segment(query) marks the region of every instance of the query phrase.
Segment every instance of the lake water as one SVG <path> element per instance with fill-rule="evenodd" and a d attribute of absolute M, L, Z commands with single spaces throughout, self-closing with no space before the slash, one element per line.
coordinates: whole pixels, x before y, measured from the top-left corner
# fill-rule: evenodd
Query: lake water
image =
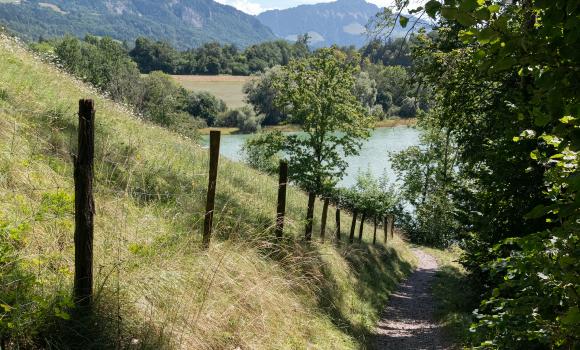
<path fill-rule="evenodd" d="M 371 136 L 364 144 L 359 155 L 355 157 L 348 157 L 347 161 L 349 165 L 345 175 L 338 186 L 349 187 L 355 183 L 357 174 L 362 171 L 370 170 L 374 176 L 379 177 L 385 173 L 391 181 L 395 181 L 395 176 L 392 170 L 388 152 L 397 152 L 405 149 L 408 147 L 419 144 L 419 139 L 420 131 L 411 127 L 402 126 L 391 128 L 380 128 L 373 131 Z M 246 139 L 252 137 L 252 135 L 223 135 L 221 139 L 220 154 L 232 160 L 241 161 L 243 156 L 241 152 L 242 145 Z M 209 144 L 207 135 L 203 140 L 204 145 Z"/>

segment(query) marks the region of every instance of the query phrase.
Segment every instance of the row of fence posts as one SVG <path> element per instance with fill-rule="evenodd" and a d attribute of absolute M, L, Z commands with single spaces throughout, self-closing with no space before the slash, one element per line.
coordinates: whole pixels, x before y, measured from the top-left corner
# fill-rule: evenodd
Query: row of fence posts
<path fill-rule="evenodd" d="M 93 295 L 93 245 L 95 208 L 93 190 L 94 169 L 95 113 L 94 101 L 89 99 L 81 99 L 79 103 L 78 151 L 77 155 L 73 156 L 74 164 L 75 204 L 75 230 L 74 235 L 75 257 L 74 289 L 73 294 L 75 303 L 78 307 L 87 308 L 91 306 Z M 204 219 L 203 244 L 204 248 L 208 248 L 211 240 L 215 203 L 221 134 L 220 131 L 210 131 L 209 162 L 209 176 L 205 215 Z M 277 206 L 275 228 L 275 236 L 279 238 L 283 237 L 286 205 L 288 178 L 288 163 L 280 161 Z M 394 216 L 386 215 L 384 221 L 384 241 L 386 244 L 389 233 L 393 238 L 394 230 Z M 324 240 L 329 206 L 329 200 L 325 198 L 323 206 L 321 230 L 321 239 Z M 336 240 L 341 241 L 341 209 L 336 207 Z M 355 211 L 349 238 L 350 243 L 354 242 L 354 237 L 357 214 Z M 365 219 L 363 215 L 359 231 L 359 240 L 362 240 L 363 227 Z M 375 221 L 373 244 L 376 243 L 377 222 Z"/>

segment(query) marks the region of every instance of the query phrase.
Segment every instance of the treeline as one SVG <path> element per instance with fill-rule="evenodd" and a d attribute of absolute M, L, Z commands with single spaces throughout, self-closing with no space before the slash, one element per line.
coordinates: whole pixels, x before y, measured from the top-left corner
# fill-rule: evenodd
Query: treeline
<path fill-rule="evenodd" d="M 136 39 L 134 47 L 129 51 L 130 55 L 137 64 L 142 73 L 148 73 L 152 71 L 162 71 L 168 74 L 187 75 L 240 75 L 245 76 L 261 72 L 278 65 L 284 66 L 288 64 L 290 60 L 303 58 L 311 54 L 308 46 L 309 38 L 306 34 L 298 37 L 296 43 L 291 43 L 285 40 L 266 42 L 250 46 L 244 50 L 240 50 L 234 45 L 213 42 L 204 44 L 197 48 L 180 51 L 167 42 L 155 41 L 143 37 Z M 410 67 L 412 63 L 409 42 L 402 39 L 384 41 L 374 40 L 359 50 L 354 47 L 339 48 L 345 52 L 358 51 L 361 55 L 363 62 L 388 66 L 397 66 Z"/>
<path fill-rule="evenodd" d="M 304 36 L 294 43 L 281 40 L 254 45 L 240 52 L 235 46 L 209 43 L 195 49 L 180 52 L 167 43 L 153 41 L 143 38 L 137 39 L 134 48 L 130 49 L 126 43 L 121 43 L 107 37 L 86 36 L 83 40 L 69 36 L 31 44 L 36 51 L 49 54 L 69 72 L 92 84 L 115 100 L 129 105 L 145 118 L 154 122 L 193 137 L 197 129 L 209 126 L 238 127 L 241 132 L 255 132 L 263 125 L 275 125 L 288 122 L 289 115 L 272 104 L 277 92 L 271 81 L 289 61 L 310 57 L 313 53 L 308 50 L 308 37 Z M 385 63 L 408 63 L 409 44 L 402 41 L 394 41 L 381 44 L 374 41 L 359 51 L 353 47 L 337 48 L 349 57 L 355 57 L 360 67 L 353 92 L 376 120 L 394 117 L 413 118 L 423 111 L 429 110 L 429 91 L 420 87 L 410 79 L 410 67 L 385 65 Z M 167 74 L 245 74 L 257 75 L 244 87 L 247 103 L 253 107 L 229 111 L 225 103 L 209 93 L 187 91 L 173 82 Z"/>
<path fill-rule="evenodd" d="M 248 108 L 232 111 L 228 110 L 225 102 L 206 92 L 195 92 L 189 91 L 180 86 L 168 75 L 158 70 L 144 76 L 140 74 L 137 64 L 130 58 L 126 46 L 108 37 L 102 38 L 87 36 L 83 41 L 73 37 L 67 37 L 57 40 L 35 44 L 33 48 L 61 65 L 65 70 L 91 84 L 114 100 L 129 106 L 144 118 L 157 124 L 191 137 L 196 137 L 198 129 L 208 126 L 236 126 L 245 131 L 249 132 L 258 130 L 262 121 Z"/>
<path fill-rule="evenodd" d="M 148 73 L 152 71 L 162 71 L 168 74 L 193 75 L 241 75 L 246 76 L 256 72 L 260 72 L 277 65 L 286 65 L 291 60 L 306 57 L 309 53 L 307 36 L 301 36 L 294 44 L 284 40 L 280 40 L 253 45 L 241 51 L 234 45 L 216 43 L 218 42 L 207 43 L 198 48 L 179 51 L 166 42 L 154 41 L 144 38 L 138 38 L 135 43 L 135 47 L 130 51 L 130 55 L 137 64 L 142 73 Z"/>

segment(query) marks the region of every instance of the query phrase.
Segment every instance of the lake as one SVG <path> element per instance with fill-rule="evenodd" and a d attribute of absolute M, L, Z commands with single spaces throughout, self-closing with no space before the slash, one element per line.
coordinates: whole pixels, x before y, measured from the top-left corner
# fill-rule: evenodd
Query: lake
<path fill-rule="evenodd" d="M 398 126 L 400 127 L 374 129 L 371 136 L 364 144 L 359 155 L 355 157 L 348 157 L 347 161 L 349 165 L 347 169 L 344 177 L 338 185 L 342 187 L 350 187 L 355 183 L 357 174 L 362 171 L 370 170 L 374 176 L 379 177 L 385 172 L 391 181 L 395 181 L 395 176 L 389 158 L 389 152 L 397 152 L 405 149 L 408 147 L 419 144 L 419 139 L 420 131 L 414 127 Z M 232 160 L 238 161 L 242 160 L 241 148 L 246 139 L 252 137 L 252 135 L 222 135 L 221 139 L 220 154 Z M 202 141 L 204 145 L 208 144 L 208 136 L 204 136 Z"/>

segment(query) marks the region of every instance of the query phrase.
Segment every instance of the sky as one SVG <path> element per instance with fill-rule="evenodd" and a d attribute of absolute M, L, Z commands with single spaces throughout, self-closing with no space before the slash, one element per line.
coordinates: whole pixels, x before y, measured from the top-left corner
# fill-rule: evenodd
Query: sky
<path fill-rule="evenodd" d="M 304 4 L 311 4 L 325 2 L 331 2 L 335 0 L 216 0 L 217 2 L 233 6 L 242 11 L 253 15 L 258 14 L 264 11 L 274 9 L 283 9 L 293 7 Z M 367 0 L 367 2 L 375 4 L 382 7 L 387 6 L 391 6 L 394 2 L 394 0 Z"/>

